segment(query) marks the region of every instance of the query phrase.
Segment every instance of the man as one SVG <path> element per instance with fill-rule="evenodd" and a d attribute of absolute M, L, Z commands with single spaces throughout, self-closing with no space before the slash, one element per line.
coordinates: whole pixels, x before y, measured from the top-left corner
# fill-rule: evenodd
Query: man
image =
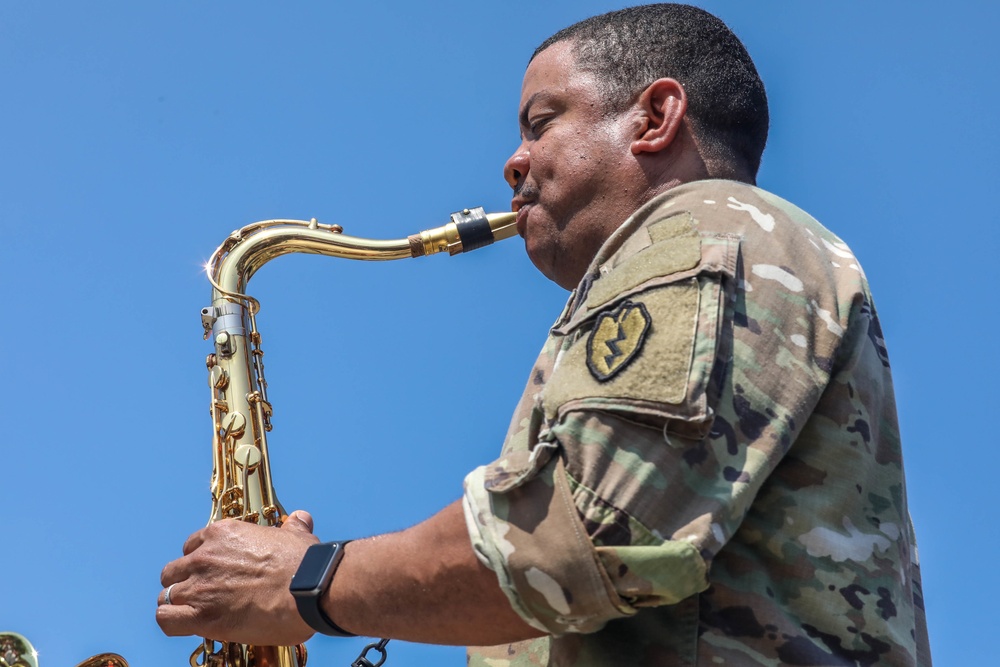
<path fill-rule="evenodd" d="M 470 664 L 635 665 L 897 665 L 930 664 L 887 356 L 868 288 L 856 259 L 842 242 L 801 210 L 753 186 L 768 130 L 764 88 L 744 47 L 720 20 L 684 5 L 651 5 L 597 16 L 558 33 L 539 47 L 525 72 L 520 109 L 521 144 L 504 168 L 527 252 L 539 271 L 573 293 L 543 348 L 498 460 L 469 474 L 464 499 L 408 531 L 351 542 L 319 604 L 325 626 L 363 635 L 472 646 Z M 279 532 L 237 522 L 218 522 L 188 538 L 183 557 L 164 568 L 157 620 L 167 634 L 199 634 L 245 643 L 289 646 L 311 635 L 287 588 L 314 538 L 309 515 L 296 511 Z"/>

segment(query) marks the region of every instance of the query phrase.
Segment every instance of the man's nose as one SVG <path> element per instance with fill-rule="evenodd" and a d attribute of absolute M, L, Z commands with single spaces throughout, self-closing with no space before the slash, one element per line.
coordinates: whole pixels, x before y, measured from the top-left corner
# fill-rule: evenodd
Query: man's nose
<path fill-rule="evenodd" d="M 530 168 L 529 155 L 529 151 L 521 145 L 507 160 L 504 167 L 504 177 L 506 181 L 511 188 L 516 189 L 523 180 Z"/>

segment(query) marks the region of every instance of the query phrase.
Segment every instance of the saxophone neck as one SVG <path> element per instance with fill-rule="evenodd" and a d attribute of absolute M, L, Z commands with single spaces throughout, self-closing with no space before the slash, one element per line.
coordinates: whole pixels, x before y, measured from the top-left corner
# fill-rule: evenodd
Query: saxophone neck
<path fill-rule="evenodd" d="M 447 252 L 451 255 L 468 252 L 516 235 L 516 215 L 512 213 L 485 213 L 482 206 L 453 213 L 449 223 L 414 234 L 405 239 L 377 240 L 344 235 L 340 225 L 324 225 L 314 220 L 271 220 L 254 223 L 233 232 L 215 252 L 206 267 L 209 277 L 218 294 L 213 297 L 248 300 L 243 293 L 250 278 L 265 263 L 279 256 L 292 253 L 308 253 L 363 261 L 383 261 L 408 258 Z"/>

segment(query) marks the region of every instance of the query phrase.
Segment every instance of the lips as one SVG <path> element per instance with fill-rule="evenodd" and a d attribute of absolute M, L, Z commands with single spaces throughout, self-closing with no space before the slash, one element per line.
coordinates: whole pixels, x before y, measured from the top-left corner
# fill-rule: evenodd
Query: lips
<path fill-rule="evenodd" d="M 528 200 L 521 197 L 516 197 L 512 200 L 511 207 L 512 211 L 517 212 L 516 221 L 516 228 L 519 235 L 523 238 L 525 238 L 527 223 L 527 217 L 530 209 L 534 202 L 533 200 Z"/>
<path fill-rule="evenodd" d="M 523 238 L 525 238 L 527 223 L 527 215 L 531 205 L 528 204 L 521 207 L 517 210 L 516 223 L 516 228 L 519 235 Z"/>

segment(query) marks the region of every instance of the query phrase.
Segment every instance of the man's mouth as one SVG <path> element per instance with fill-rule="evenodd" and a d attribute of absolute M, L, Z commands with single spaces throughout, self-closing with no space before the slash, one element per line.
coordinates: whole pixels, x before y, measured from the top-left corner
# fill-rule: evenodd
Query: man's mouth
<path fill-rule="evenodd" d="M 527 223 L 527 216 L 533 202 L 529 202 L 517 206 L 514 210 L 517 212 L 516 221 L 516 228 L 519 235 L 523 238 L 525 238 Z"/>
<path fill-rule="evenodd" d="M 515 191 L 515 195 L 511 202 L 511 210 L 517 213 L 516 220 L 516 226 L 518 234 L 523 238 L 525 238 L 527 222 L 527 216 L 531 207 L 535 202 L 535 198 L 531 196 L 531 192 L 526 193 L 525 190 L 529 190 L 528 186 L 523 186 Z"/>

